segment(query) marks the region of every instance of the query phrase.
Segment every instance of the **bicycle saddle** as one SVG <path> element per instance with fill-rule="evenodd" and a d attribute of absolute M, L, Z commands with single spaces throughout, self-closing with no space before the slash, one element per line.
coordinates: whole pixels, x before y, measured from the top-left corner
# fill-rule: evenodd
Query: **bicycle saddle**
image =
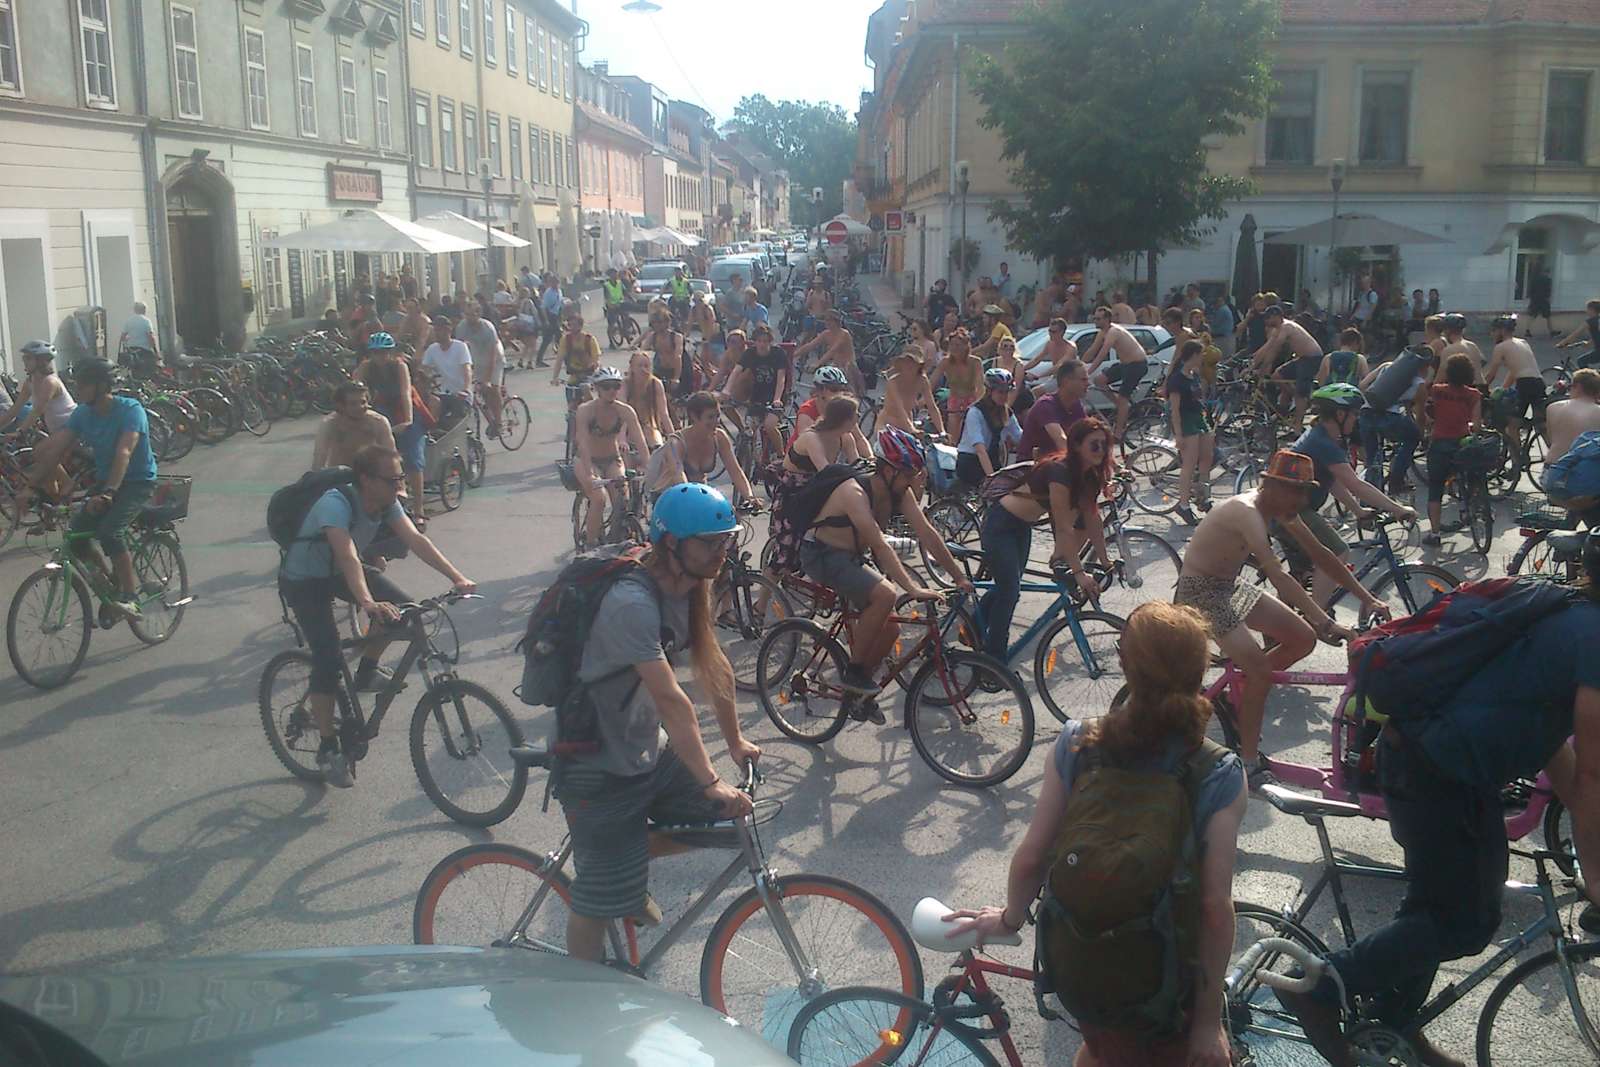
<path fill-rule="evenodd" d="M 1588 536 L 1587 532 L 1581 531 L 1570 533 L 1553 533 L 1546 539 L 1552 550 L 1554 559 L 1558 562 L 1571 562 L 1579 560 L 1582 556 L 1584 543 Z"/>
<path fill-rule="evenodd" d="M 1329 816 L 1341 817 L 1360 816 L 1363 810 L 1356 804 L 1326 799 L 1296 792 L 1274 784 L 1266 784 L 1261 787 L 1262 795 L 1277 809 L 1287 815 L 1315 818 Z"/>
<path fill-rule="evenodd" d="M 911 931 L 913 938 L 919 945 L 932 951 L 950 953 L 963 951 L 975 947 L 978 942 L 977 934 L 971 931 L 955 937 L 946 937 L 955 926 L 944 921 L 944 916 L 951 914 L 953 910 L 934 898 L 926 897 L 920 900 L 914 910 L 911 923 Z M 1021 945 L 1023 940 L 1019 932 L 990 939 L 989 944 Z"/>

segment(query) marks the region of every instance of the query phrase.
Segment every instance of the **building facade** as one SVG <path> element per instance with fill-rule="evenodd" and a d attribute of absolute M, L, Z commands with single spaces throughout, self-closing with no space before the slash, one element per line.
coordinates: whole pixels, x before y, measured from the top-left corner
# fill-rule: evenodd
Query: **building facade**
<path fill-rule="evenodd" d="M 578 147 L 580 206 L 585 225 L 584 262 L 592 270 L 606 270 L 611 264 L 602 262 L 601 213 L 612 213 L 614 220 L 625 214 L 642 223 L 645 213 L 645 158 L 652 144 L 629 120 L 629 95 L 609 79 L 608 64 L 600 60 L 590 68 L 579 66 L 576 104 L 575 133 Z"/>

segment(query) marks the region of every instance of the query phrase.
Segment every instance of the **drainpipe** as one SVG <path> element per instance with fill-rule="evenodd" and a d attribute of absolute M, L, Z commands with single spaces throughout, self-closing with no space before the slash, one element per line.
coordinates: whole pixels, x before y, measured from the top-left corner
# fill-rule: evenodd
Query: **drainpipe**
<path fill-rule="evenodd" d="M 402 108 L 403 124 L 405 131 L 404 143 L 407 147 L 408 193 L 411 220 L 419 219 L 417 187 L 421 176 L 416 163 L 416 145 L 412 144 L 414 115 L 414 106 L 411 95 L 413 91 L 409 65 L 410 38 L 408 29 L 407 35 L 402 38 L 400 51 L 404 93 Z M 425 268 L 418 285 L 425 289 L 426 273 Z"/>
<path fill-rule="evenodd" d="M 949 225 L 954 208 L 954 200 L 956 185 L 957 140 L 959 113 L 960 61 L 960 32 L 955 32 L 952 37 L 952 90 L 951 97 L 947 200 L 946 229 L 947 233 L 953 228 Z M 959 301 L 965 301 L 966 295 L 964 291 L 959 297 Z"/>
<path fill-rule="evenodd" d="M 176 351 L 176 331 L 173 317 L 175 305 L 171 272 L 168 236 L 165 224 L 164 191 L 160 183 L 153 120 L 149 113 L 143 0 L 130 0 L 128 9 L 132 20 L 132 51 L 136 113 L 143 120 L 139 133 L 141 165 L 146 197 L 145 209 L 149 251 L 155 288 L 156 321 L 163 353 Z"/>

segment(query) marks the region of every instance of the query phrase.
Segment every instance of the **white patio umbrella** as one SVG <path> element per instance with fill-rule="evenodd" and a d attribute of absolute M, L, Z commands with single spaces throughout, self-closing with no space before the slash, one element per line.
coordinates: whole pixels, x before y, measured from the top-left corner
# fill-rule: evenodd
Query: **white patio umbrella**
<path fill-rule="evenodd" d="M 704 242 L 699 236 L 669 227 L 661 227 L 669 242 L 685 247 L 696 247 Z"/>
<path fill-rule="evenodd" d="M 610 211 L 601 211 L 599 220 L 600 234 L 596 257 L 596 267 L 602 269 L 614 266 L 613 262 L 614 246 L 614 221 Z"/>
<path fill-rule="evenodd" d="M 633 245 L 637 239 L 637 231 L 631 215 L 625 212 L 621 214 L 622 222 L 622 233 L 621 250 L 624 260 L 624 266 L 631 267 L 637 264 L 637 260 L 633 250 Z"/>
<path fill-rule="evenodd" d="M 530 235 L 537 235 L 537 222 L 535 216 L 534 199 L 524 186 L 524 191 L 518 202 L 518 219 L 521 230 Z M 535 274 L 542 274 L 546 268 L 542 241 L 536 239 L 529 242 L 528 247 L 522 250 L 517 257 L 519 264 L 524 263 L 529 266 Z"/>
<path fill-rule="evenodd" d="M 465 239 L 479 239 L 482 248 L 481 240 L 485 235 L 485 227 L 482 222 L 452 211 L 447 210 L 424 216 L 417 223 Z M 493 247 L 526 248 L 531 242 L 497 229 L 490 229 L 488 233 Z"/>
<path fill-rule="evenodd" d="M 853 237 L 863 237 L 871 235 L 872 231 L 867 225 L 852 217 L 845 214 L 840 214 L 822 223 L 823 230 L 834 223 L 840 223 L 844 225 L 847 235 Z"/>
<path fill-rule="evenodd" d="M 1335 239 L 1340 247 L 1355 247 L 1375 245 L 1405 245 L 1451 243 L 1446 239 L 1371 215 L 1342 213 L 1337 218 L 1337 230 L 1331 218 L 1267 237 L 1264 244 L 1300 244 L 1328 247 Z"/>
<path fill-rule="evenodd" d="M 338 220 L 263 240 L 263 246 L 273 248 L 370 253 L 406 253 L 439 254 L 476 250 L 485 247 L 481 234 L 475 239 L 469 239 L 373 210 L 359 209 Z"/>
<path fill-rule="evenodd" d="M 575 196 L 569 188 L 562 188 L 559 193 L 556 260 L 558 267 L 568 276 L 575 275 L 581 267 L 581 261 L 579 213 Z"/>

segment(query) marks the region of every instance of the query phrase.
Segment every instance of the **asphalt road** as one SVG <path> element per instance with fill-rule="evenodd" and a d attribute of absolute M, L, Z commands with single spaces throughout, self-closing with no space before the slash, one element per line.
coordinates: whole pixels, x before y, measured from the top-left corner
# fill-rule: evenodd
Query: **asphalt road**
<path fill-rule="evenodd" d="M 195 476 L 192 516 L 180 528 L 196 599 L 172 642 L 146 649 L 124 628 L 96 632 L 82 673 L 56 692 L 35 692 L 0 665 L 0 856 L 12 857 L 0 882 L 0 971 L 17 972 L 126 959 L 153 959 L 305 946 L 408 942 L 416 888 L 438 859 L 465 843 L 493 838 L 544 851 L 562 839 L 559 809 L 540 813 L 538 777 L 520 811 L 490 832 L 468 830 L 439 816 L 418 787 L 405 746 L 413 694 L 401 697 L 351 791 L 327 791 L 290 779 L 269 751 L 256 714 L 256 687 L 265 661 L 292 643 L 272 585 L 278 555 L 263 531 L 266 499 L 309 461 L 313 420 L 280 423 L 262 440 L 240 438 L 198 451 L 172 469 Z M 905 919 L 925 894 L 959 907 L 1002 901 L 1008 857 L 1025 829 L 1057 727 L 1044 708 L 1035 752 L 1023 770 L 997 790 L 976 792 L 945 785 L 919 761 L 902 728 L 857 724 L 820 750 L 784 740 L 748 699 L 742 706 L 746 730 L 766 748 L 767 795 L 784 799 L 784 812 L 763 834 L 779 871 L 834 874 L 868 888 Z M 512 377 L 535 411 L 532 437 L 518 454 L 491 443 L 487 479 L 460 511 L 435 518 L 430 533 L 487 595 L 452 612 L 464 645 L 461 673 L 499 693 L 532 733 L 542 730 L 542 709 L 526 708 L 511 695 L 521 665 L 511 651 L 533 600 L 570 553 L 570 497 L 558 484 L 552 462 L 561 445 L 560 393 L 539 373 Z M 1253 801 L 1240 844 L 1236 896 L 1275 906 L 1290 903 L 1318 854 L 1309 828 Z M 1325 762 L 1333 690 L 1278 692 L 1269 707 L 1266 749 L 1283 757 Z M 1068 1027 L 1038 1020 L 1029 988 L 1003 987 L 1026 1063 L 1063 1062 L 1077 1042 Z M 671 916 L 723 861 L 717 854 L 693 854 L 654 863 L 651 890 Z M 1382 824 L 1357 820 L 1332 827 L 1336 845 L 1354 855 L 1394 863 L 1399 855 Z M 1501 574 L 1517 535 L 1512 528 L 1484 561 L 1457 534 L 1438 559 L 1467 577 Z M 696 937 L 669 952 L 658 981 L 693 995 L 707 920 Z M 1484 987 L 1433 1027 L 1437 1041 L 1466 1057 Z M 1396 905 L 1388 886 L 1354 883 L 1350 891 L 1357 929 L 1369 930 Z M 415 596 L 444 591 L 444 580 L 409 559 L 395 565 L 394 577 Z M 22 544 L 0 554 L 0 589 L 12 589 L 40 562 Z M 1311 663 L 1339 670 L 1343 653 L 1323 647 Z M 924 951 L 930 991 L 947 961 Z M 1326 903 L 1311 921 L 1324 936 L 1335 932 Z M 1526 902 L 1507 901 L 1507 923 L 1532 915 Z M 1145 525 L 1181 541 L 1184 531 L 1151 519 Z M 1026 965 L 1030 948 L 997 953 Z M 1444 968 L 1458 977 L 1472 960 Z"/>

